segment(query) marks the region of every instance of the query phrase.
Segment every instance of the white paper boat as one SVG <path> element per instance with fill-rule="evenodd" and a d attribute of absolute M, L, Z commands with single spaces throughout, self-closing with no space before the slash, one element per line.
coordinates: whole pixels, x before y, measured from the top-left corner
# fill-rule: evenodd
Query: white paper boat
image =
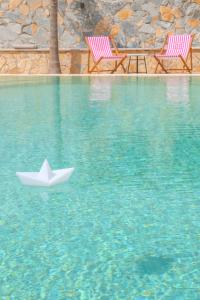
<path fill-rule="evenodd" d="M 47 160 L 45 160 L 39 172 L 16 172 L 17 177 L 20 179 L 21 183 L 25 185 L 36 186 L 50 187 L 64 182 L 68 180 L 74 170 L 74 168 L 61 169 L 52 171 L 50 166 Z"/>

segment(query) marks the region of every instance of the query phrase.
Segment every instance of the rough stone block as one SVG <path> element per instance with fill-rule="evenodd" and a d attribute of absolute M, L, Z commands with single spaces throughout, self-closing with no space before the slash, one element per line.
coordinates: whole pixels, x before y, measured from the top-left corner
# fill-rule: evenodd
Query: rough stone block
<path fill-rule="evenodd" d="M 192 0 L 192 2 L 199 4 L 200 4 L 200 0 Z"/>
<path fill-rule="evenodd" d="M 36 10 L 41 7 L 43 6 L 43 4 L 42 0 L 32 0 L 29 5 L 30 5 L 30 10 L 32 11 Z"/>
<path fill-rule="evenodd" d="M 131 9 L 127 8 L 124 8 L 117 13 L 117 17 L 121 20 L 125 20 L 129 18 L 129 17 L 133 15 L 133 11 Z"/>
<path fill-rule="evenodd" d="M 22 0 L 10 0 L 9 4 L 9 8 L 10 10 L 14 10 L 21 4 Z"/>
<path fill-rule="evenodd" d="M 29 13 L 29 6 L 26 4 L 21 4 L 19 8 L 20 13 L 25 16 L 27 16 Z"/>
<path fill-rule="evenodd" d="M 112 26 L 111 29 L 110 34 L 113 36 L 117 36 L 120 31 L 120 25 L 118 24 L 116 24 Z"/>
<path fill-rule="evenodd" d="M 150 25 L 149 24 L 145 24 L 138 30 L 143 33 L 153 34 L 155 32 L 154 28 Z"/>
<path fill-rule="evenodd" d="M 97 35 L 105 34 L 110 32 L 112 24 L 110 17 L 105 17 L 101 19 L 97 24 L 94 30 L 94 34 Z"/>
<path fill-rule="evenodd" d="M 200 20 L 198 19 L 188 19 L 187 22 L 188 25 L 193 28 L 200 26 Z"/>
<path fill-rule="evenodd" d="M 174 20 L 174 16 L 172 8 L 168 6 L 160 6 L 160 12 L 162 20 L 165 21 L 172 22 Z"/>

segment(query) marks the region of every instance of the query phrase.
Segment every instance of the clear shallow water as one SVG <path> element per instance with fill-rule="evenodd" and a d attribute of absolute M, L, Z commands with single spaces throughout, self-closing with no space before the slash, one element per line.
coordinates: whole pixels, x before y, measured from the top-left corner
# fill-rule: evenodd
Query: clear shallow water
<path fill-rule="evenodd" d="M 67 299 L 96 300 L 200 300 L 200 101 L 200 78 L 178 77 L 148 78 L 73 78 L 0 79 L 0 280 L 0 299 L 31 299 L 63 300 Z M 67 184 L 50 189 L 38 189 L 21 186 L 15 175 L 16 171 L 38 170 L 46 157 L 54 168 L 75 166 L 76 170 Z"/>

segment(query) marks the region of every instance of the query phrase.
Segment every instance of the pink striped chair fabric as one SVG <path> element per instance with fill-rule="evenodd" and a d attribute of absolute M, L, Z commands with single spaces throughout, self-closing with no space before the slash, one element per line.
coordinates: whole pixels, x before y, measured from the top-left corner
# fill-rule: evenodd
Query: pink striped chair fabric
<path fill-rule="evenodd" d="M 168 38 L 166 47 L 165 52 L 164 54 L 157 54 L 154 56 L 158 57 L 165 58 L 175 57 L 179 57 L 179 55 L 186 59 L 191 47 L 192 35 L 186 34 L 182 35 L 169 35 Z"/>
<path fill-rule="evenodd" d="M 87 37 L 87 41 L 94 58 L 95 61 L 97 62 L 100 58 L 110 60 L 118 60 L 123 58 L 124 57 L 126 56 L 122 55 L 113 55 L 110 43 L 110 40 L 108 36 L 96 36 L 94 37 Z"/>

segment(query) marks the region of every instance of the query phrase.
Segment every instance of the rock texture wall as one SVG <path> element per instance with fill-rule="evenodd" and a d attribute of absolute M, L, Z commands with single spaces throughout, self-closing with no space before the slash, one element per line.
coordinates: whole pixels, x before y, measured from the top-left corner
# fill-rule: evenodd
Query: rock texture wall
<path fill-rule="evenodd" d="M 197 46 L 200 36 L 200 0 L 59 0 L 59 10 L 58 15 L 60 48 L 75 48 L 84 47 L 84 34 L 112 34 L 120 47 L 157 47 L 161 45 L 167 32 L 185 33 L 185 32 L 197 34 L 195 40 Z M 39 48 L 44 48 L 48 47 L 49 31 L 49 4 L 48 0 L 0 0 L 0 48 L 14 48 L 24 44 L 35 45 Z"/>

